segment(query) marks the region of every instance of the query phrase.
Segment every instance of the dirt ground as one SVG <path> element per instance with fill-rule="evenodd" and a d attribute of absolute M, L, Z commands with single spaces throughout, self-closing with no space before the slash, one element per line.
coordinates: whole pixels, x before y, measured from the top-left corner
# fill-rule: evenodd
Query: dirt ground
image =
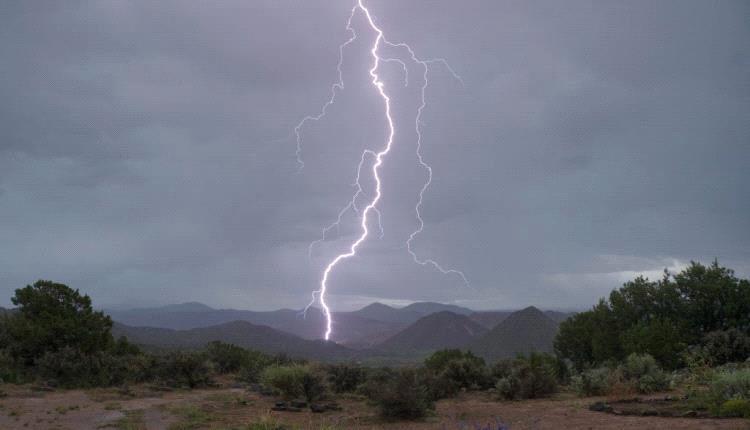
<path fill-rule="evenodd" d="M 29 386 L 0 385 L 0 390 L 6 394 L 0 401 L 0 429 L 128 429 L 243 429 L 252 423 L 286 424 L 293 428 L 330 430 L 337 429 L 499 429 L 503 423 L 507 429 L 712 429 L 750 429 L 750 420 L 734 419 L 699 419 L 621 416 L 589 411 L 588 406 L 598 399 L 580 399 L 564 395 L 549 399 L 512 402 L 497 402 L 485 393 L 464 394 L 454 399 L 443 400 L 437 403 L 435 415 L 421 422 L 401 422 L 389 423 L 378 420 L 374 409 L 357 397 L 341 397 L 337 399 L 342 411 L 317 414 L 309 412 L 273 412 L 269 410 L 276 400 L 237 388 L 222 388 L 185 391 L 160 391 L 142 387 L 134 387 L 127 391 L 113 389 L 40 391 Z"/>

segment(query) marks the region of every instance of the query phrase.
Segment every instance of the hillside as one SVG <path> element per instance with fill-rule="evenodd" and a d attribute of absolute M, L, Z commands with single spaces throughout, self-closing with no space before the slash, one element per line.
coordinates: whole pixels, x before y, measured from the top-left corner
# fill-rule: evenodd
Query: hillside
<path fill-rule="evenodd" d="M 425 315 L 418 312 L 401 308 L 396 308 L 380 303 L 376 302 L 356 311 L 350 312 L 348 314 L 360 317 L 377 321 L 393 323 L 398 323 L 406 325 L 412 323 Z"/>
<path fill-rule="evenodd" d="M 469 315 L 469 318 L 483 326 L 489 330 L 493 328 L 514 312 L 512 311 L 478 311 L 480 312 L 475 312 Z"/>
<path fill-rule="evenodd" d="M 491 330 L 470 344 L 468 348 L 475 353 L 489 360 L 495 360 L 501 358 L 510 358 L 520 353 L 528 353 L 533 351 L 542 352 L 551 352 L 554 339 L 558 329 L 558 324 L 543 312 L 534 307 L 528 307 L 510 315 Z"/>
<path fill-rule="evenodd" d="M 487 332 L 487 329 L 466 316 L 447 311 L 443 311 L 425 316 L 395 335 L 386 340 L 375 348 L 380 351 L 426 351 L 447 348 L 454 348 L 466 346 L 473 340 Z"/>
<path fill-rule="evenodd" d="M 290 334 L 284 333 L 267 326 L 256 325 L 243 321 L 235 321 L 219 325 L 187 330 L 177 330 L 149 327 L 133 327 L 115 323 L 111 331 L 115 337 L 124 336 L 130 341 L 139 345 L 170 349 L 185 348 L 189 349 L 201 347 L 212 341 L 220 341 L 269 353 L 284 353 L 294 357 L 328 361 L 347 359 L 353 357 L 353 351 L 333 342 L 316 341 L 306 340 Z"/>
<path fill-rule="evenodd" d="M 305 316 L 299 311 L 288 309 L 262 312 L 230 309 L 215 309 L 196 303 L 190 303 L 179 305 L 170 305 L 165 307 L 127 310 L 126 311 L 116 310 L 107 311 L 114 321 L 130 326 L 143 326 L 176 330 L 187 330 L 224 324 L 235 321 L 243 321 L 258 325 L 264 325 L 308 340 L 319 339 L 325 329 L 325 321 L 319 309 L 311 308 Z M 344 344 L 351 343 L 361 343 L 368 346 L 370 338 L 382 338 L 384 333 L 390 334 L 404 327 L 407 323 L 381 321 L 362 317 L 354 313 L 333 313 L 333 341 Z"/>

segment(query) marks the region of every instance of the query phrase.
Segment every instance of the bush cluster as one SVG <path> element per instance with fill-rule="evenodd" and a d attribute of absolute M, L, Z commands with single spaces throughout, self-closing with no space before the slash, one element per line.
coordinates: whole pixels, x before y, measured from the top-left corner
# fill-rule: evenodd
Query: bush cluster
<path fill-rule="evenodd" d="M 423 382 L 420 373 L 417 369 L 405 368 L 386 373 L 377 372 L 374 382 L 368 385 L 367 393 L 378 409 L 380 416 L 386 419 L 419 419 L 425 417 L 435 406 L 427 387 Z"/>
<path fill-rule="evenodd" d="M 622 365 L 618 368 L 624 380 L 629 383 L 640 393 L 646 394 L 665 390 L 669 388 L 670 378 L 659 366 L 655 359 L 648 354 L 631 354 L 626 359 Z"/>
<path fill-rule="evenodd" d="M 606 395 L 609 394 L 612 374 L 611 368 L 603 367 L 586 370 L 577 375 L 573 376 L 571 380 L 571 385 L 575 392 L 581 397 Z"/>
<path fill-rule="evenodd" d="M 532 353 L 527 357 L 521 356 L 503 365 L 496 366 L 495 371 L 499 378 L 496 383 L 495 388 L 501 398 L 508 400 L 526 399 L 544 397 L 556 392 L 558 386 L 556 358 L 548 354 Z"/>
<path fill-rule="evenodd" d="M 310 365 L 293 364 L 291 365 L 273 365 L 267 368 L 263 371 L 260 379 L 263 384 L 275 389 L 285 398 L 289 400 L 297 398 L 304 398 L 309 402 L 311 402 L 325 397 L 327 390 L 324 372 L 320 369 Z"/>

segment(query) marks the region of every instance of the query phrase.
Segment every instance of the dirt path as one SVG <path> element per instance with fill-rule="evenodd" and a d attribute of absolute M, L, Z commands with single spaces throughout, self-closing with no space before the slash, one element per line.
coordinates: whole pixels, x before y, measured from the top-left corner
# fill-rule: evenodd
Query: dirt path
<path fill-rule="evenodd" d="M 1 386 L 7 396 L 0 400 L 0 429 L 58 429 L 79 430 L 115 428 L 130 429 L 167 429 L 173 424 L 180 424 L 186 428 L 232 429 L 260 421 L 285 424 L 304 429 L 319 429 L 325 427 L 339 429 L 474 429 L 485 428 L 498 429 L 501 422 L 509 429 L 556 429 L 750 429 L 750 420 L 703 419 L 617 416 L 589 411 L 587 406 L 597 399 L 558 398 L 515 402 L 498 402 L 481 393 L 473 393 L 438 402 L 434 416 L 422 422 L 410 423 L 405 422 L 385 423 L 376 418 L 374 409 L 360 399 L 348 397 L 338 399 L 343 411 L 318 414 L 308 412 L 270 412 L 274 400 L 238 389 L 213 389 L 186 391 L 162 392 L 139 388 L 125 394 L 114 389 L 102 390 L 75 390 L 48 392 L 34 392 L 29 387 Z"/>

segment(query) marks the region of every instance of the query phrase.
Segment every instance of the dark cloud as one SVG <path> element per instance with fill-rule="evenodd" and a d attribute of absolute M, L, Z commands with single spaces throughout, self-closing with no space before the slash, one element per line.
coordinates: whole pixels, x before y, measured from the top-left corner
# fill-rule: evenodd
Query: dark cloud
<path fill-rule="evenodd" d="M 329 94 L 350 2 L 261 1 L 257 2 L 121 2 L 105 3 L 9 2 L 0 6 L 0 268 L 0 296 L 9 298 L 13 289 L 39 278 L 59 279 L 90 293 L 99 304 L 139 304 L 199 300 L 218 306 L 262 308 L 301 307 L 317 284 L 322 266 L 357 233 L 353 215 L 307 258 L 308 246 L 346 203 L 362 148 L 379 146 L 386 136 L 381 106 L 369 86 L 367 45 L 373 36 L 355 19 L 361 38 L 347 49 L 343 73 L 346 85 L 325 121 L 307 124 L 303 136 L 304 171 L 298 174 L 291 131 L 300 118 L 316 112 Z M 394 149 L 383 169 L 383 240 L 372 240 L 332 278 L 332 300 L 340 309 L 372 301 L 442 300 L 486 309 L 534 304 L 549 307 L 583 307 L 636 273 L 656 274 L 666 266 L 676 271 L 690 260 L 716 257 L 746 275 L 750 273 L 750 196 L 746 163 L 750 158 L 750 32 L 746 2 L 461 2 L 371 2 L 371 10 L 391 39 L 407 41 L 424 57 L 445 57 L 464 79 L 463 87 L 439 64 L 430 69 L 431 84 L 423 120 L 424 156 L 436 174 L 424 202 L 425 231 L 413 242 L 420 255 L 466 271 L 472 287 L 412 263 L 403 243 L 416 225 L 413 203 L 425 174 L 416 163 L 413 128 L 416 87 L 402 88 L 397 64 L 382 68 L 393 88 L 398 129 Z"/>

